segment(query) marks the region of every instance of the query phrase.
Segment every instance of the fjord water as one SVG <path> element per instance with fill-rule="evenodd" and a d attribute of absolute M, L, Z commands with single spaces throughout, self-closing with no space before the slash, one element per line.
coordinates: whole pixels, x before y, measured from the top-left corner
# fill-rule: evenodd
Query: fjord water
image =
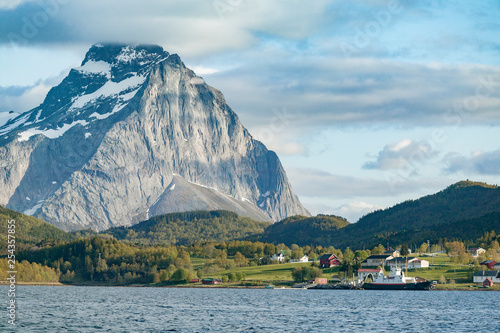
<path fill-rule="evenodd" d="M 441 291 L 396 291 L 300 290 L 224 289 L 105 287 L 74 287 L 18 286 L 17 332 L 369 332 L 495 332 L 499 330 L 500 311 L 498 307 L 499 292 Z M 6 306 L 2 306 L 1 332 L 8 332 Z M 7 286 L 1 286 L 0 293 L 7 296 Z"/>

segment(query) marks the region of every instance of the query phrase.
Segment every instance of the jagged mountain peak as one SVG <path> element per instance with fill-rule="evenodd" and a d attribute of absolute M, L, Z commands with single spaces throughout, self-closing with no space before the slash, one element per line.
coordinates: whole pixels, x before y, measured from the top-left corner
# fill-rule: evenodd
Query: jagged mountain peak
<path fill-rule="evenodd" d="M 77 125 L 87 126 L 89 124 L 112 116 L 127 106 L 145 82 L 153 66 L 157 65 L 172 56 L 161 47 L 156 45 L 96 44 L 89 49 L 81 66 L 71 69 L 67 77 L 57 86 L 52 88 L 41 105 L 29 111 L 15 117 L 9 117 L 6 122 L 0 123 L 0 144 L 4 141 L 18 140 L 25 141 L 35 135 L 41 134 L 49 138 L 59 137 L 69 129 Z M 177 63 L 178 56 L 174 55 L 172 61 Z"/>
<path fill-rule="evenodd" d="M 238 210 L 255 211 L 245 216 L 259 216 L 259 209 L 273 220 L 280 220 L 288 216 L 308 213 L 293 192 L 277 155 L 251 136 L 228 105 L 221 92 L 209 86 L 182 62 L 179 56 L 171 55 L 158 46 L 145 45 L 97 44 L 90 48 L 81 66 L 73 69 L 59 85 L 51 89 L 43 103 L 38 107 L 9 120 L 0 129 L 0 186 L 0 204 L 39 217 L 67 229 L 90 228 L 102 230 L 112 226 L 129 225 L 147 218 L 149 210 L 166 213 L 188 207 L 195 209 L 215 200 Z M 189 200 L 190 195 L 183 196 L 165 191 L 174 178 L 175 173 L 187 181 L 184 192 L 199 195 L 198 205 L 184 203 L 178 200 Z M 220 193 L 207 193 L 191 183 L 219 189 Z M 153 207 L 163 193 L 175 195 L 164 196 L 165 205 Z M 237 205 L 225 195 L 239 200 Z"/>
<path fill-rule="evenodd" d="M 85 75 L 101 74 L 105 76 L 113 81 L 118 82 L 122 80 L 133 73 L 142 74 L 150 69 L 151 65 L 156 64 L 166 59 L 171 55 L 168 52 L 164 51 L 162 47 L 157 45 L 137 45 L 115 44 L 95 44 L 88 51 L 80 67 L 75 69 Z"/>
<path fill-rule="evenodd" d="M 168 53 L 160 45 L 135 45 L 112 43 L 98 43 L 100 44 L 95 44 L 88 50 L 82 63 L 82 65 L 89 61 L 103 61 L 109 63 L 130 63 L 148 60 L 157 59 L 162 56 L 168 56 Z"/>

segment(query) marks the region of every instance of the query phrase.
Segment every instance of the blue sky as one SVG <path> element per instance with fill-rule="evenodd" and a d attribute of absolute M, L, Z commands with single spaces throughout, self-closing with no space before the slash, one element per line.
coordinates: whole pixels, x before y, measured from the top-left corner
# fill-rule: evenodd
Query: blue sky
<path fill-rule="evenodd" d="M 96 42 L 152 43 L 161 45 L 169 52 L 176 53 L 211 85 L 222 91 L 228 102 L 252 134 L 278 153 L 296 192 L 306 207 L 313 213 L 331 213 L 345 216 L 352 222 L 370 211 L 435 192 L 459 180 L 470 179 L 497 184 L 500 173 L 500 22 L 500 3 L 496 1 L 374 1 L 224 0 L 202 1 L 138 1 L 0 0 L 0 111 L 14 110 L 20 113 L 39 104 L 51 86 L 58 84 L 71 68 L 80 64 L 87 49 Z"/>

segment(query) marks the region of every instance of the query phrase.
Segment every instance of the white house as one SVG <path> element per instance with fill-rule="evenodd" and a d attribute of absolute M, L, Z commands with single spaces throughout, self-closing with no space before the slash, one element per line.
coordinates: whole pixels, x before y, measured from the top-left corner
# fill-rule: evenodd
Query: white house
<path fill-rule="evenodd" d="M 419 268 L 425 268 L 429 267 L 429 262 L 426 260 L 419 259 L 415 257 L 406 259 L 405 257 L 398 257 L 387 261 L 386 264 L 388 266 L 392 269 L 394 269 L 398 267 L 401 268 L 406 267 L 410 269 Z"/>
<path fill-rule="evenodd" d="M 483 254 L 487 251 L 485 249 L 478 247 L 480 248 L 471 248 L 467 251 L 474 257 L 478 257 L 478 256 Z"/>
<path fill-rule="evenodd" d="M 493 282 L 494 283 L 500 283 L 500 272 L 495 270 L 491 270 L 493 271 L 479 271 L 473 274 L 473 282 L 478 283 L 482 283 L 488 278 L 490 278 Z"/>
<path fill-rule="evenodd" d="M 291 259 L 290 262 L 292 263 L 307 262 L 309 261 L 309 257 L 306 255 L 304 255 L 304 256 L 298 259 Z"/>
<path fill-rule="evenodd" d="M 371 266 L 376 267 L 388 261 L 389 260 L 393 259 L 393 256 L 388 254 L 383 254 L 385 255 L 373 255 L 369 256 L 366 260 L 362 262 L 362 266 L 365 267 L 369 267 Z"/>
<path fill-rule="evenodd" d="M 276 261 L 283 262 L 285 260 L 285 256 L 281 253 L 280 254 L 279 252 L 274 254 L 270 257 L 271 261 Z"/>
<path fill-rule="evenodd" d="M 416 259 L 418 260 L 414 260 L 408 263 L 408 268 L 412 269 L 413 268 L 428 268 L 429 266 L 429 261 L 421 259 Z"/>

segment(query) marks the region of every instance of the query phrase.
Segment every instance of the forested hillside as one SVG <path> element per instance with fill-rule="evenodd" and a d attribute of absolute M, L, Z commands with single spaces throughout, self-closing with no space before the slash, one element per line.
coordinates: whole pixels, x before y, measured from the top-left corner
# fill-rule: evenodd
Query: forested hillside
<path fill-rule="evenodd" d="M 295 216 L 276 223 L 266 228 L 263 234 L 257 237 L 260 240 L 265 242 L 282 243 L 289 245 L 293 244 L 306 245 L 322 245 L 333 244 L 332 240 L 339 229 L 343 228 L 349 225 L 348 221 L 342 217 L 331 215 L 320 215 L 313 217 Z"/>
<path fill-rule="evenodd" d="M 197 212 L 173 213 L 154 217 L 148 220 L 129 227 L 120 227 L 107 230 L 102 234 L 108 234 L 113 236 L 117 239 L 142 244 L 188 245 L 195 242 L 218 241 L 224 241 L 236 239 L 241 239 L 251 235 L 263 233 L 261 232 L 272 223 L 256 221 L 249 218 L 240 217 L 235 213 L 227 211 L 195 211 Z"/>
<path fill-rule="evenodd" d="M 74 239 L 74 236 L 42 220 L 0 206 L 0 250 L 2 255 L 6 253 L 5 251 L 7 242 L 7 222 L 11 220 L 15 220 L 15 230 L 16 250 L 18 251 L 35 246 L 40 247 L 57 244 Z"/>
<path fill-rule="evenodd" d="M 409 200 L 386 209 L 373 212 L 363 217 L 356 223 L 350 224 L 343 218 L 334 216 L 320 215 L 310 218 L 295 216 L 269 226 L 258 239 L 268 242 L 288 244 L 334 246 L 338 248 L 358 248 L 371 247 L 381 244 L 421 243 L 428 240 L 449 239 L 474 240 L 481 236 L 484 232 L 493 230 L 500 231 L 500 189 L 496 186 L 478 182 L 462 181 L 450 186 L 441 192 L 423 197 L 417 200 Z"/>
<path fill-rule="evenodd" d="M 471 240 L 480 236 L 483 232 L 493 230 L 500 231 L 500 188 L 483 183 L 467 181 L 462 181 L 450 186 L 444 190 L 435 194 L 423 197 L 417 200 L 410 200 L 387 209 L 374 212 L 365 216 L 355 223 L 339 231 L 332 239 L 333 245 L 340 248 L 366 246 L 370 247 L 380 243 L 385 244 L 389 242 L 409 242 L 416 243 L 428 240 L 435 240 L 441 238 Z"/>

